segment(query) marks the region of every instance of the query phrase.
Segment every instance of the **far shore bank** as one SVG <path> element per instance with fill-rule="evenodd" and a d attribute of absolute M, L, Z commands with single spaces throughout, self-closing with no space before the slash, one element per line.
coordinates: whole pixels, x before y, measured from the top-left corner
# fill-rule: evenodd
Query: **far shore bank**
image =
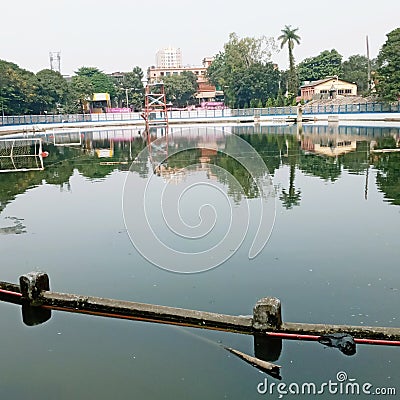
<path fill-rule="evenodd" d="M 216 110 L 204 113 L 194 113 L 190 111 L 172 112 L 168 119 L 169 125 L 212 124 L 224 125 L 249 124 L 279 124 L 302 123 L 328 123 L 365 125 L 370 124 L 400 125 L 400 112 L 334 112 L 330 113 L 325 109 L 320 113 L 304 113 L 299 115 L 297 107 L 286 107 L 277 109 L 277 113 L 266 115 L 262 113 L 262 109 L 227 110 Z M 130 127 L 141 127 L 145 130 L 145 123 L 138 113 L 130 113 L 129 115 L 111 114 L 71 115 L 58 122 L 42 122 L 41 118 L 36 118 L 18 117 L 11 117 L 16 119 L 17 123 L 0 126 L 0 135 L 5 135 L 25 133 L 46 132 L 55 129 L 84 129 Z M 25 120 L 31 119 L 32 123 L 20 123 Z"/>

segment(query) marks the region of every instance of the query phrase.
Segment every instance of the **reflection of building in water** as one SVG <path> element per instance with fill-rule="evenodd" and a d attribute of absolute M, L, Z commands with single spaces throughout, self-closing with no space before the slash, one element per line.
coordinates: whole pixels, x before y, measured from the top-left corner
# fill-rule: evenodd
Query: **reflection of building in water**
<path fill-rule="evenodd" d="M 357 147 L 357 140 L 349 140 L 349 138 L 330 137 L 312 136 L 306 136 L 301 139 L 301 148 L 306 151 L 311 152 L 317 153 L 322 155 L 331 156 L 335 157 L 349 152 L 355 151 Z"/>
<path fill-rule="evenodd" d="M 111 140 L 110 144 L 110 148 L 101 148 L 95 149 L 95 154 L 96 154 L 98 158 L 112 158 L 114 154 L 113 147 L 113 143 Z"/>
<path fill-rule="evenodd" d="M 157 175 L 163 178 L 165 182 L 173 183 L 177 184 L 183 181 L 186 175 L 185 168 L 170 167 L 164 164 L 160 164 L 155 167 L 154 172 Z"/>
<path fill-rule="evenodd" d="M 170 167 L 164 164 L 160 164 L 154 169 L 154 173 L 159 176 L 163 178 L 165 182 L 171 183 L 178 184 L 184 181 L 187 175 L 196 172 L 205 172 L 207 179 L 217 181 L 218 179 L 217 175 L 214 172 L 210 164 L 210 157 L 206 156 L 199 156 L 199 164 L 193 166 L 189 166 L 186 168 Z"/>
<path fill-rule="evenodd" d="M 201 147 L 201 154 L 199 158 L 199 161 L 201 165 L 209 163 L 211 159 L 211 156 L 216 156 L 217 154 L 217 148 L 211 148 L 213 147 L 209 144 L 207 145 L 204 146 L 206 147 Z"/>
<path fill-rule="evenodd" d="M 339 133 L 339 126 L 335 123 L 331 124 L 328 124 L 326 132 L 322 134 L 310 133 L 312 134 L 300 134 L 300 130 L 298 133 L 298 138 L 300 141 L 301 149 L 310 152 L 332 157 L 336 157 L 351 152 L 356 151 L 357 147 L 357 142 L 361 138 L 355 135 L 344 135 Z"/>
<path fill-rule="evenodd" d="M 226 144 L 226 136 L 231 134 L 229 129 L 197 127 L 199 128 L 190 127 L 190 130 L 186 128 L 174 127 L 168 137 L 168 145 L 176 149 L 180 140 L 185 140 L 186 149 L 191 149 L 199 151 L 199 156 L 196 161 L 196 166 L 190 167 L 190 163 L 188 160 L 188 165 L 182 168 L 172 167 L 164 164 L 160 164 L 155 168 L 154 173 L 163 177 L 166 181 L 171 182 L 178 183 L 184 180 L 186 175 L 195 171 L 199 172 L 204 171 L 208 179 L 214 180 L 218 179 L 213 169 L 210 164 L 212 157 L 216 156 L 219 151 L 224 151 Z"/>
<path fill-rule="evenodd" d="M 211 157 L 216 156 L 218 151 L 218 145 L 215 141 L 213 142 L 202 142 L 198 143 L 197 149 L 200 150 L 200 154 L 198 158 L 198 163 L 194 164 L 190 164 L 186 167 L 181 168 L 168 166 L 167 163 L 162 163 L 156 166 L 154 170 L 155 174 L 161 177 L 167 182 L 169 182 L 177 184 L 185 180 L 186 175 L 195 172 L 205 172 L 208 179 L 213 180 L 218 180 L 218 178 L 215 174 L 210 164 L 211 160 Z"/>
<path fill-rule="evenodd" d="M 87 131 L 84 135 L 84 148 L 89 154 L 97 156 L 99 158 L 114 158 L 114 161 L 125 161 L 132 160 L 142 148 L 143 140 L 141 136 L 141 130 L 137 128 L 132 129 L 100 130 Z"/>

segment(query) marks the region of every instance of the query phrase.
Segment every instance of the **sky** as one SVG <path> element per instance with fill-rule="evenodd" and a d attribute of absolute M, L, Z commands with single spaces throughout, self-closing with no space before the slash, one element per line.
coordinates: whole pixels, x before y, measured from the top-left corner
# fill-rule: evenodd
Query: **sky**
<path fill-rule="evenodd" d="M 155 65 L 155 54 L 159 49 L 170 46 L 182 49 L 183 65 L 201 65 L 203 58 L 216 55 L 228 40 L 229 33 L 234 32 L 240 37 L 260 37 L 264 35 L 277 39 L 286 24 L 297 29 L 302 42 L 295 46 L 294 53 L 296 64 L 306 58 L 315 56 L 325 50 L 336 49 L 345 59 L 354 54 L 366 55 L 366 35 L 369 39 L 371 59 L 375 57 L 386 40 L 386 34 L 400 26 L 400 0 L 383 0 L 379 2 L 368 0 L 338 0 L 332 1 L 316 0 L 273 2 L 267 0 L 227 1 L 206 0 L 196 1 L 170 0 L 166 1 L 156 0 L 140 1 L 130 0 L 15 0 L 6 2 L 1 6 L 0 23 L 0 59 L 16 63 L 20 67 L 36 73 L 42 69 L 50 67 L 49 52 L 61 51 L 61 72 L 65 75 L 71 75 L 82 66 L 96 67 L 105 72 L 129 71 L 138 64 L 145 72 L 149 66 Z M 287 48 L 271 56 L 273 61 L 282 69 L 288 68 Z"/>

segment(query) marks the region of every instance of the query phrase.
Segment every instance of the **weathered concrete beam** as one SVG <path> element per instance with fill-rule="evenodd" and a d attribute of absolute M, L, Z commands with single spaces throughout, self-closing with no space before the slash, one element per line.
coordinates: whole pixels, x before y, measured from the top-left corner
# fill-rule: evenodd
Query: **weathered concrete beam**
<path fill-rule="evenodd" d="M 104 298 L 52 292 L 49 289 L 49 279 L 46 273 L 34 272 L 21 276 L 20 281 L 20 286 L 0 281 L 0 300 L 16 303 L 40 311 L 59 310 L 108 317 L 179 325 L 207 329 L 212 329 L 256 335 L 260 341 L 263 335 L 270 338 L 275 337 L 286 339 L 307 338 L 303 335 L 310 335 L 309 340 L 315 340 L 318 336 L 340 332 L 350 334 L 361 342 L 366 339 L 372 339 L 386 341 L 396 341 L 396 346 L 400 340 L 400 328 L 321 324 L 310 324 L 282 322 L 280 299 L 272 297 L 267 297 L 258 301 L 254 307 L 253 316 L 234 316 L 216 313 L 163 306 Z M 25 309 L 25 315 L 32 317 L 29 324 L 34 325 L 36 317 L 31 309 Z M 39 316 L 42 321 L 49 319 L 51 314 L 44 314 Z"/>
<path fill-rule="evenodd" d="M 20 293 L 20 285 L 6 282 L 0 281 L 0 289 L 9 291 L 17 293 Z"/>
<path fill-rule="evenodd" d="M 222 314 L 155 305 L 96 297 L 84 296 L 52 292 L 42 292 L 39 300 L 42 306 L 68 311 L 84 313 L 108 317 L 122 318 L 183 325 L 201 328 L 226 330 L 234 332 L 249 333 L 253 331 L 251 316 L 233 316 Z"/>
<path fill-rule="evenodd" d="M 400 328 L 374 327 L 342 325 L 320 324 L 286 323 L 281 321 L 281 305 L 279 300 L 275 298 L 268 298 L 262 299 L 255 305 L 253 317 L 249 316 L 235 316 L 148 304 L 125 301 L 50 292 L 42 292 L 39 300 L 43 306 L 60 310 L 109 317 L 138 320 L 195 327 L 205 329 L 214 329 L 247 334 L 251 334 L 286 333 L 298 335 L 323 335 L 332 333 L 343 332 L 349 333 L 355 338 L 365 338 L 391 340 L 400 340 Z"/>
<path fill-rule="evenodd" d="M 12 283 L 4 282 L 0 282 L 0 300 L 9 303 L 21 305 L 22 303 L 22 298 L 20 295 L 20 290 L 20 286 Z M 19 296 L 14 295 L 18 293 Z"/>
<path fill-rule="evenodd" d="M 309 324 L 297 323 L 283 322 L 280 331 L 285 333 L 315 335 L 323 335 L 335 333 L 347 333 L 351 335 L 355 338 L 362 339 L 366 338 L 388 340 L 400 340 L 400 328 L 384 327 L 357 326 L 349 325 L 321 324 Z"/>

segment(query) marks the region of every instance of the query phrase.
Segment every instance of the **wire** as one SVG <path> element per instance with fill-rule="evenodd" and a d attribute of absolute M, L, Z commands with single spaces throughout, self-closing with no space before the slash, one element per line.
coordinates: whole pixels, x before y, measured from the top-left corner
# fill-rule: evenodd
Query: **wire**
<path fill-rule="evenodd" d="M 267 336 L 285 339 L 298 340 L 303 340 L 318 341 L 322 337 L 317 335 L 297 334 L 290 333 L 270 332 L 265 332 L 266 337 Z M 354 342 L 358 344 L 386 345 L 387 346 L 400 346 L 400 341 L 394 340 L 373 339 L 361 338 L 354 338 Z"/>
<path fill-rule="evenodd" d="M 14 296 L 18 297 L 22 297 L 22 294 L 20 293 L 7 290 L 3 289 L 0 289 L 0 293 L 3 294 L 11 295 Z"/>

